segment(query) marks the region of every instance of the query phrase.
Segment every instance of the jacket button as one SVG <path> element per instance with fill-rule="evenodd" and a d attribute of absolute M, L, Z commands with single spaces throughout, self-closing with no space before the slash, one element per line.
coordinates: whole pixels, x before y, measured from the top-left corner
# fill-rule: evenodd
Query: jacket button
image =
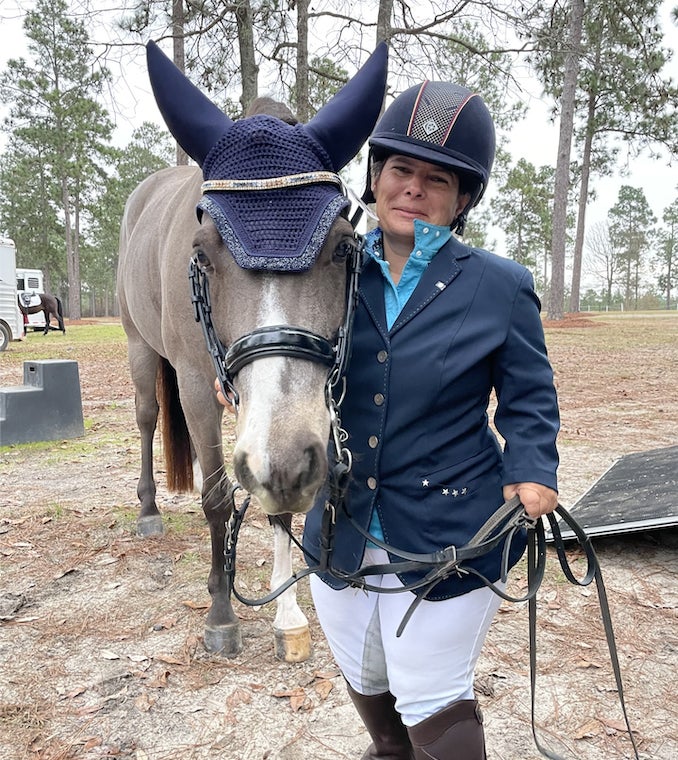
<path fill-rule="evenodd" d="M 379 363 L 383 363 L 387 360 L 388 356 L 388 352 L 385 350 L 380 350 L 377 354 L 377 360 Z"/>
<path fill-rule="evenodd" d="M 367 484 L 369 489 L 372 490 L 376 490 L 377 486 L 377 482 L 376 478 L 370 476 L 367 480 Z"/>
<path fill-rule="evenodd" d="M 369 447 L 373 449 L 377 447 L 379 442 L 379 440 L 377 436 L 373 435 L 369 437 L 368 442 Z"/>
<path fill-rule="evenodd" d="M 375 405 L 380 406 L 384 403 L 385 398 L 383 394 L 382 393 L 378 393 L 374 395 L 374 401 Z"/>

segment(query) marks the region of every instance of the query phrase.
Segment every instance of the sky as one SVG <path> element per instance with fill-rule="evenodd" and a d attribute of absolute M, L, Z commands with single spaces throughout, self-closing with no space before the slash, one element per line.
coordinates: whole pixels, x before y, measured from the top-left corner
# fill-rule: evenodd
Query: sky
<path fill-rule="evenodd" d="M 608 210 L 616 201 L 619 189 L 623 183 L 642 188 L 656 217 L 661 220 L 663 210 L 678 196 L 678 177 L 675 166 L 670 166 L 666 157 L 658 162 L 647 155 L 619 161 L 619 168 L 611 178 L 595 178 L 593 185 L 598 197 L 587 208 L 587 229 L 594 223 L 604 221 Z M 114 77 L 119 80 L 116 90 L 111 93 L 107 105 L 116 124 L 115 137 L 117 143 L 123 145 L 129 140 L 132 130 L 146 120 L 162 123 L 151 94 L 145 73 L 143 48 L 139 46 L 133 65 L 108 63 Z M 522 96 L 528 107 L 528 117 L 513 130 L 509 149 L 514 161 L 524 158 L 536 166 L 555 165 L 558 140 L 558 123 L 553 124 L 549 118 L 548 107 L 539 97 L 539 83 L 526 78 Z M 22 25 L 25 8 L 31 4 L 30 0 L 0 0 L 0 71 L 4 69 L 8 59 L 27 55 Z M 678 29 L 670 19 L 671 8 L 678 4 L 678 0 L 664 0 L 661 17 L 665 33 L 665 46 L 676 52 L 667 70 L 678 82 Z M 359 178 L 352 189 L 359 194 L 363 189 Z M 90 32 L 93 41 L 102 36 L 96 29 Z M 0 133 L 0 150 L 4 149 L 6 137 Z M 486 198 L 491 198 L 493 189 L 491 181 Z M 500 249 L 503 243 L 500 235 L 497 242 Z M 0 117 L 4 110 L 0 103 Z"/>
<path fill-rule="evenodd" d="M 617 169 L 611 177 L 592 179 L 597 198 L 587 207 L 587 229 L 593 222 L 605 220 L 607 212 L 616 202 L 619 189 L 624 184 L 642 188 L 657 219 L 661 220 L 663 210 L 678 197 L 678 160 L 671 167 L 668 156 L 665 151 L 661 160 L 654 160 L 647 154 L 636 157 L 620 157 Z M 558 142 L 558 122 L 554 125 L 550 122 L 547 104 L 540 100 L 538 89 L 530 96 L 526 93 L 526 102 L 530 111 L 525 122 L 516 126 L 509 148 L 514 160 L 524 158 L 536 166 L 547 165 L 555 166 Z M 664 46 L 673 52 L 673 58 L 665 68 L 663 73 L 670 75 L 678 83 L 678 28 L 670 18 L 672 8 L 678 7 L 678 0 L 664 0 L 660 16 L 665 35 Z"/>

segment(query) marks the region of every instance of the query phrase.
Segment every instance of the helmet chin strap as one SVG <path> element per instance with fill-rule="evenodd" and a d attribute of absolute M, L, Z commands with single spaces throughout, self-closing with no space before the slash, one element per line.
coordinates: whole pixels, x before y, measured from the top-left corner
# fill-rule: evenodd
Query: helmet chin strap
<path fill-rule="evenodd" d="M 453 220 L 450 226 L 453 233 L 463 236 L 469 212 L 476 205 L 483 193 L 484 189 L 483 184 L 479 184 L 472 194 L 469 194 L 470 199 L 463 209 Z"/>
<path fill-rule="evenodd" d="M 452 231 L 452 232 L 460 236 L 463 236 L 465 228 L 467 222 L 468 206 L 455 218 L 450 226 Z"/>

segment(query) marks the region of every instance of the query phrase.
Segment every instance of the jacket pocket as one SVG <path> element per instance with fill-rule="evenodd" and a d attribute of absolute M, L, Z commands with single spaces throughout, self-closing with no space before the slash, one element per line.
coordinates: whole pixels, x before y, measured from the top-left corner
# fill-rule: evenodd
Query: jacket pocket
<path fill-rule="evenodd" d="M 441 495 L 456 499 L 463 499 L 471 495 L 484 486 L 487 480 L 488 473 L 499 470 L 501 461 L 495 447 L 489 446 L 472 456 L 440 469 L 422 475 L 420 483 L 421 488 L 428 491 L 438 491 Z"/>

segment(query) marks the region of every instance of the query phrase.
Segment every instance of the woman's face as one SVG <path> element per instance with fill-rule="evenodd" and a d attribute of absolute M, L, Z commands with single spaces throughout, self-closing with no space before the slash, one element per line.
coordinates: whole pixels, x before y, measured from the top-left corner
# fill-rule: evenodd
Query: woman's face
<path fill-rule="evenodd" d="M 469 194 L 459 194 L 459 180 L 457 175 L 437 165 L 413 158 L 396 154 L 388 156 L 378 174 L 372 179 L 372 190 L 376 200 L 376 212 L 385 236 L 395 236 L 414 240 L 414 218 L 440 226 L 449 226 L 468 203 Z"/>

